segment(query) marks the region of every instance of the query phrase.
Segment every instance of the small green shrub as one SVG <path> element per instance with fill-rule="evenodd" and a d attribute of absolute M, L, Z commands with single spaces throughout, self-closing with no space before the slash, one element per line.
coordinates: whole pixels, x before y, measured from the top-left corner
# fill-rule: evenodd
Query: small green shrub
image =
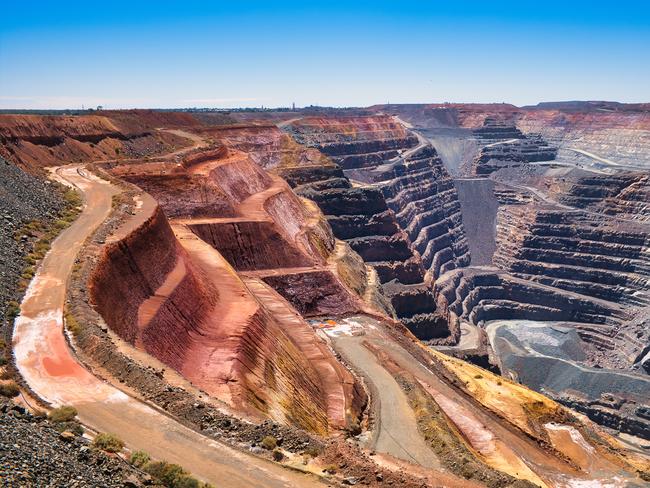
<path fill-rule="evenodd" d="M 271 436 L 267 436 L 262 439 L 261 445 L 264 449 L 271 450 L 275 449 L 277 446 L 277 440 L 275 437 Z"/>
<path fill-rule="evenodd" d="M 116 453 L 121 451 L 124 446 L 124 442 L 119 438 L 115 435 L 110 433 L 99 433 L 95 438 L 92 443 L 93 447 L 100 450 L 111 453 Z"/>
<path fill-rule="evenodd" d="M 335 474 L 338 470 L 338 466 L 334 464 L 330 464 L 323 467 L 323 472 L 325 472 L 329 474 Z"/>
<path fill-rule="evenodd" d="M 58 219 L 54 221 L 53 225 L 55 229 L 60 231 L 61 230 L 65 229 L 69 224 L 70 223 L 63 219 Z"/>
<path fill-rule="evenodd" d="M 20 305 L 17 301 L 13 301 L 13 300 L 8 302 L 6 315 L 10 320 L 16 317 L 20 314 Z M 4 344 L 4 338 L 2 348 L 6 347 L 6 344 Z"/>
<path fill-rule="evenodd" d="M 35 271 L 32 266 L 27 266 L 23 271 L 20 277 L 26 280 L 30 280 L 34 277 Z"/>
<path fill-rule="evenodd" d="M 284 455 L 280 449 L 277 448 L 272 451 L 272 457 L 274 461 L 278 462 L 283 460 L 284 459 Z"/>
<path fill-rule="evenodd" d="M 149 454 L 143 451 L 135 451 L 131 453 L 129 460 L 131 464 L 139 468 L 141 468 L 147 464 L 150 460 Z"/>
<path fill-rule="evenodd" d="M 80 194 L 76 190 L 69 188 L 64 194 L 64 199 L 69 207 L 76 207 L 82 205 L 82 198 Z"/>
<path fill-rule="evenodd" d="M 66 328 L 71 332 L 73 336 L 77 337 L 81 330 L 81 326 L 74 316 L 66 310 L 65 315 L 64 314 Z"/>
<path fill-rule="evenodd" d="M 142 451 L 136 451 L 131 456 L 131 463 L 136 466 L 140 467 L 153 478 L 155 484 L 164 486 L 168 488 L 215 488 L 209 484 L 200 482 L 184 469 L 181 466 L 163 461 L 148 461 L 142 466 L 136 465 L 136 459 L 138 463 L 150 457 Z"/>
<path fill-rule="evenodd" d="M 153 477 L 161 482 L 166 486 L 175 488 L 181 479 L 187 477 L 188 473 L 180 466 L 176 464 L 172 464 L 165 461 L 149 462 L 143 469 Z"/>
<path fill-rule="evenodd" d="M 51 411 L 48 416 L 51 421 L 55 423 L 66 422 L 73 421 L 77 414 L 77 410 L 71 406 L 61 406 L 63 407 L 56 408 Z"/>
<path fill-rule="evenodd" d="M 84 433 L 84 429 L 82 425 L 76 420 L 71 420 L 73 421 L 59 422 L 54 424 L 54 428 L 59 432 L 67 431 L 79 436 Z"/>
<path fill-rule="evenodd" d="M 202 485 L 197 479 L 187 475 L 180 475 L 171 487 L 172 488 L 201 488 Z"/>
<path fill-rule="evenodd" d="M 35 244 L 34 249 L 34 253 L 42 258 L 47 252 L 50 248 L 50 243 L 45 241 L 40 241 Z"/>
<path fill-rule="evenodd" d="M 20 392 L 18 385 L 13 381 L 8 382 L 0 384 L 0 395 L 5 397 L 12 398 L 18 396 Z"/>
<path fill-rule="evenodd" d="M 321 451 L 318 447 L 314 446 L 309 446 L 311 447 L 306 448 L 304 452 L 306 454 L 310 456 L 315 458 L 316 457 L 321 453 Z"/>

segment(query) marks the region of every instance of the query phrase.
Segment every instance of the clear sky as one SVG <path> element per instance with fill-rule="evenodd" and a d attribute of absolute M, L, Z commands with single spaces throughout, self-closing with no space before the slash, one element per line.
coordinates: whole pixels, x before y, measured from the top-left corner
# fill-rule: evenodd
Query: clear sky
<path fill-rule="evenodd" d="M 650 2 L 620 0 L 612 2 L 557 0 L 503 2 L 495 1 L 325 1 L 199 2 L 192 0 L 177 1 L 8 1 L 3 2 L 0 26 L 0 108 L 73 108 L 103 105 L 107 108 L 155 107 L 213 107 L 310 105 L 363 106 L 379 103 L 470 102 L 508 102 L 521 105 L 554 100 L 614 100 L 626 102 L 650 102 Z"/>

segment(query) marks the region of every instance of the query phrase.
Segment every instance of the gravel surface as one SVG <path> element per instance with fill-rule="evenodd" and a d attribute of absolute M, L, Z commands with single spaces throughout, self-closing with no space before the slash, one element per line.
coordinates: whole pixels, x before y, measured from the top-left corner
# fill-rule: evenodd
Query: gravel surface
<path fill-rule="evenodd" d="M 41 488 L 68 487 L 136 487 L 145 481 L 134 468 L 119 458 L 91 449 L 86 439 L 79 437 L 64 439 L 60 433 L 53 429 L 48 421 L 33 417 L 21 407 L 9 402 L 0 400 L 0 487 L 37 487 Z"/>
<path fill-rule="evenodd" d="M 31 245 L 27 239 L 17 242 L 14 238 L 15 232 L 24 225 L 34 220 L 49 220 L 55 218 L 58 212 L 65 206 L 60 193 L 53 184 L 44 179 L 29 175 L 14 165 L 0 158 L 0 307 L 0 324 L 5 325 L 6 302 L 16 299 L 15 292 L 16 286 L 24 266 L 22 257 L 31 251 Z"/>

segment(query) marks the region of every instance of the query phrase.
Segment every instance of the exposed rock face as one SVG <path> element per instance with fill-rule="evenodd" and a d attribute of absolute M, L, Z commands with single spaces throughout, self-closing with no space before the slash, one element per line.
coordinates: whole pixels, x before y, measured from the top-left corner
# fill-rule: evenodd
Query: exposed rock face
<path fill-rule="evenodd" d="M 420 339 L 450 345 L 459 341 L 461 326 L 489 327 L 493 321 L 554 323 L 569 329 L 584 355 L 530 359 L 541 366 L 572 378 L 567 384 L 521 373 L 519 378 L 606 425 L 637 435 L 648 436 L 648 405 L 606 379 L 650 372 L 649 182 L 646 171 L 647 114 L 631 111 L 598 114 L 562 108 L 522 109 L 507 105 L 381 107 L 418 126 L 409 131 L 398 118 L 387 115 L 331 115 L 284 120 L 277 113 L 258 125 L 242 115 L 245 124 L 205 126 L 189 115 L 107 113 L 99 117 L 50 118 L 0 118 L 1 148 L 21 165 L 35 172 L 42 164 L 115 158 L 119 147 L 121 156 L 151 154 L 182 142 L 174 138 L 158 140 L 157 126 L 183 127 L 211 143 L 183 156 L 105 164 L 112 174 L 144 189 L 133 226 L 113 237 L 89 284 L 94 302 L 110 328 L 125 340 L 155 356 L 208 393 L 245 412 L 265 415 L 319 432 L 344 427 L 360 413 L 366 397 L 359 385 L 302 317 L 373 311 L 393 313 Z M 420 134 L 444 128 L 451 167 Z M 598 379 L 598 396 L 585 384 L 599 368 L 624 370 Z M 520 351 L 501 363 L 511 372 L 530 358 Z M 630 148 L 617 160 L 617 143 L 638 142 L 640 157 Z M 562 366 L 562 360 L 594 368 L 576 375 Z"/>
<path fill-rule="evenodd" d="M 632 169 L 647 169 L 650 164 L 650 111 L 647 104 L 618 104 L 606 102 L 582 102 L 577 104 L 541 104 L 535 107 L 520 108 L 506 104 L 462 104 L 390 106 L 376 106 L 375 109 L 397 114 L 418 128 L 427 129 L 443 127 L 463 128 L 482 131 L 485 125 L 494 126 L 498 124 L 514 126 L 526 136 L 539 135 L 549 146 L 558 148 L 558 155 L 563 160 L 592 166 L 595 156 Z M 585 151 L 592 156 L 583 155 L 579 151 Z"/>
<path fill-rule="evenodd" d="M 648 324 L 650 300 L 648 249 L 648 209 L 649 183 L 646 173 L 638 170 L 647 166 L 648 107 L 589 104 L 520 108 L 502 105 L 465 105 L 381 107 L 416 125 L 416 129 L 435 140 L 443 126 L 450 127 L 445 136 L 474 141 L 480 146 L 470 165 L 456 164 L 456 174 L 482 176 L 487 194 L 479 198 L 486 204 L 479 208 L 478 194 L 460 191 L 464 225 L 468 231 L 474 267 L 455 270 L 442 276 L 434 284 L 439 310 L 447 310 L 449 320 L 484 325 L 492 321 L 560 323 L 573 328 L 585 353 L 576 363 L 604 369 L 617 369 L 644 375 L 648 370 L 650 343 Z M 594 380 L 582 375 L 570 387 L 556 381 L 554 390 L 549 383 L 540 382 L 540 375 L 521 369 L 521 379 L 610 427 L 647 437 L 648 421 L 636 413 L 648 407 L 636 396 L 627 395 L 621 382 L 603 380 L 613 402 L 592 396 Z M 543 368 L 556 368 L 559 375 L 575 374 L 563 368 L 561 359 L 529 359 L 547 363 Z M 457 180 L 459 189 L 476 183 L 469 177 Z M 519 355 L 510 365 L 524 364 L 527 359 Z M 477 219 L 485 224 L 479 236 Z M 608 378 L 622 378 L 614 372 Z"/>
<path fill-rule="evenodd" d="M 169 133 L 154 130 L 158 127 L 184 127 L 197 125 L 197 121 L 188 114 L 145 111 L 129 111 L 125 112 L 104 112 L 100 115 L 66 116 L 12 115 L 0 115 L 0 155 L 14 162 L 20 167 L 30 173 L 40 172 L 44 167 L 65 164 L 72 162 L 84 162 L 129 157 L 141 157 L 168 151 L 170 147 L 186 145 L 187 141 L 183 138 Z"/>
<path fill-rule="evenodd" d="M 496 220 L 499 203 L 495 194 L 495 186 L 493 181 L 485 178 L 470 178 L 466 179 L 456 179 L 454 183 L 458 193 L 464 227 L 471 257 L 471 264 L 477 266 L 490 265 L 496 248 Z"/>
<path fill-rule="evenodd" d="M 206 392 L 225 400 L 240 410 L 255 411 L 317 431 L 344 427 L 360 414 L 366 395 L 291 305 L 304 315 L 338 314 L 363 310 L 371 304 L 383 306 L 364 264 L 346 244 L 336 242 L 329 226 L 316 206 L 297 197 L 280 177 L 267 173 L 245 152 L 232 146 L 224 150 L 225 139 L 218 139 L 218 146 L 190 154 L 180 163 L 169 161 L 110 165 L 112 174 L 141 186 L 157 199 L 166 214 L 174 216 L 169 225 L 158 209 L 155 228 L 146 233 L 145 226 L 122 239 L 95 274 L 93 292 L 98 308 L 111 328 L 125 339 L 172 366 Z M 128 286 L 122 293 L 136 293 L 131 310 L 117 302 L 106 303 L 112 295 L 105 290 L 111 281 L 119 279 Z M 146 252 L 145 262 L 129 263 L 145 252 L 137 246 L 149 245 L 155 238 L 164 253 Z M 250 130 L 238 135 L 238 147 L 243 147 Z M 132 270 L 147 270 L 143 279 Z M 138 293 L 141 279 L 148 285 Z M 228 136 L 237 135 L 233 128 Z"/>
<path fill-rule="evenodd" d="M 433 148 L 423 143 L 390 116 L 306 118 L 291 123 L 286 129 L 299 142 L 317 148 L 330 157 L 337 166 L 283 168 L 281 174 L 296 187 L 298 193 L 316 202 L 326 216 L 336 236 L 344 240 L 370 264 L 374 267 L 400 319 L 422 339 L 441 339 L 453 333 L 435 313 L 435 302 L 428 281 L 450 270 L 468 263 L 469 257 L 455 187 Z"/>
<path fill-rule="evenodd" d="M 158 208 L 145 224 L 124 238 L 107 247 L 103 261 L 99 263 L 91 280 L 91 295 L 97 307 L 109 326 L 127 341 L 143 349 L 180 372 L 200 388 L 244 411 L 257 410 L 276 417 L 279 412 L 289 421 L 320 432 L 328 427 L 328 407 L 321 389 L 338 388 L 340 392 L 336 401 L 341 402 L 338 423 L 346 410 L 344 384 L 324 384 L 324 379 L 305 358 L 304 351 L 287 336 L 271 313 L 262 307 L 216 252 L 210 253 L 209 246 L 182 229 L 173 231 Z"/>
<path fill-rule="evenodd" d="M 2 457 L 0 468 L 3 486 L 43 486 L 62 487 L 103 486 L 109 488 L 121 488 L 127 486 L 142 486 L 145 480 L 142 472 L 119 458 L 104 453 L 89 446 L 89 441 L 81 436 L 63 436 L 50 422 L 33 416 L 22 406 L 13 404 L 0 398 L 0 450 Z"/>
<path fill-rule="evenodd" d="M 573 150 L 583 150 L 595 155 L 635 169 L 647 169 L 650 165 L 650 111 L 643 107 L 637 109 L 631 106 L 601 108 L 596 106 L 576 109 L 557 109 L 551 110 L 539 109 L 522 111 L 517 120 L 517 126 L 526 133 L 539 133 L 547 140 L 561 149 L 562 156 L 570 159 L 580 155 Z"/>
<path fill-rule="evenodd" d="M 520 137 L 501 142 L 497 141 L 489 144 L 482 149 L 473 164 L 474 172 L 477 175 L 485 175 L 503 168 L 514 167 L 518 167 L 530 162 L 547 161 L 555 159 L 557 150 L 547 144 L 541 136 L 537 135 L 528 135 L 530 136 Z"/>
<path fill-rule="evenodd" d="M 560 199 L 561 203 L 599 213 L 615 216 L 620 219 L 646 221 L 650 220 L 650 178 L 647 173 L 639 172 L 626 172 L 612 175 L 593 175 L 577 179 Z"/>

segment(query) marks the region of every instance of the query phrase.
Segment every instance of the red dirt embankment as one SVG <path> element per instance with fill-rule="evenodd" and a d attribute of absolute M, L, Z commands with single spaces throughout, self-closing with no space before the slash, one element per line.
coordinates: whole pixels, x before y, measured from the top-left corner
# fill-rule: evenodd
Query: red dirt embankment
<path fill-rule="evenodd" d="M 281 178 L 267 173 L 251 159 L 249 154 L 233 148 L 224 150 L 218 147 L 199 151 L 184 158 L 182 162 L 144 162 L 133 164 L 112 164 L 111 173 L 137 185 L 155 197 L 167 216 L 172 216 L 171 226 L 182 249 L 184 271 L 179 271 L 180 264 L 167 265 L 169 276 L 197 268 L 194 276 L 202 276 L 214 286 L 218 300 L 215 306 L 198 304 L 199 311 L 189 310 L 177 315 L 200 316 L 193 330 L 210 330 L 201 334 L 209 336 L 218 352 L 197 352 L 202 346 L 197 344 L 191 355 L 183 350 L 174 353 L 174 359 L 165 360 L 196 384 L 207 380 L 205 370 L 214 373 L 220 369 L 229 389 L 210 387 L 214 396 L 237 399 L 241 397 L 261 411 L 277 418 L 283 415 L 294 423 L 306 423 L 314 431 L 313 422 L 336 428 L 345 427 L 349 418 L 357 418 L 365 399 L 364 392 L 309 325 L 296 314 L 288 321 L 285 309 L 290 307 L 280 295 L 273 295 L 271 300 L 260 278 L 248 276 L 242 284 L 237 272 L 255 272 L 260 270 L 297 277 L 319 278 L 321 286 L 327 286 L 326 301 L 321 300 L 322 288 L 313 288 L 309 279 L 288 285 L 311 309 L 342 313 L 360 309 L 362 298 L 338 282 L 334 266 L 327 261 L 334 254 L 335 242 L 331 230 L 317 208 L 306 206 Z M 257 355 L 242 362 L 251 373 L 242 370 L 242 379 L 237 378 L 221 364 L 206 364 L 231 355 L 234 349 L 245 355 L 252 351 Z M 158 295 L 171 286 L 154 283 L 150 288 Z M 275 400 L 277 392 L 292 392 L 294 399 Z M 148 352 L 163 347 L 143 341 L 142 345 Z M 304 420 L 310 408 L 316 409 L 309 421 Z M 211 329 L 211 320 L 221 324 L 219 330 Z M 149 238 L 159 246 L 161 238 Z M 266 367 L 258 357 L 268 358 Z M 324 410 L 328 418 L 321 419 Z M 230 390 L 239 387 L 236 394 Z"/>
<path fill-rule="evenodd" d="M 188 141 L 181 137 L 165 132 L 154 130 L 159 127 L 190 127 L 200 125 L 190 114 L 147 111 L 125 111 L 103 112 L 99 115 L 62 116 L 20 115 L 0 115 L 0 154 L 23 169 L 31 173 L 37 173 L 45 167 L 77 162 L 147 156 L 167 152 L 174 148 L 187 145 Z"/>

